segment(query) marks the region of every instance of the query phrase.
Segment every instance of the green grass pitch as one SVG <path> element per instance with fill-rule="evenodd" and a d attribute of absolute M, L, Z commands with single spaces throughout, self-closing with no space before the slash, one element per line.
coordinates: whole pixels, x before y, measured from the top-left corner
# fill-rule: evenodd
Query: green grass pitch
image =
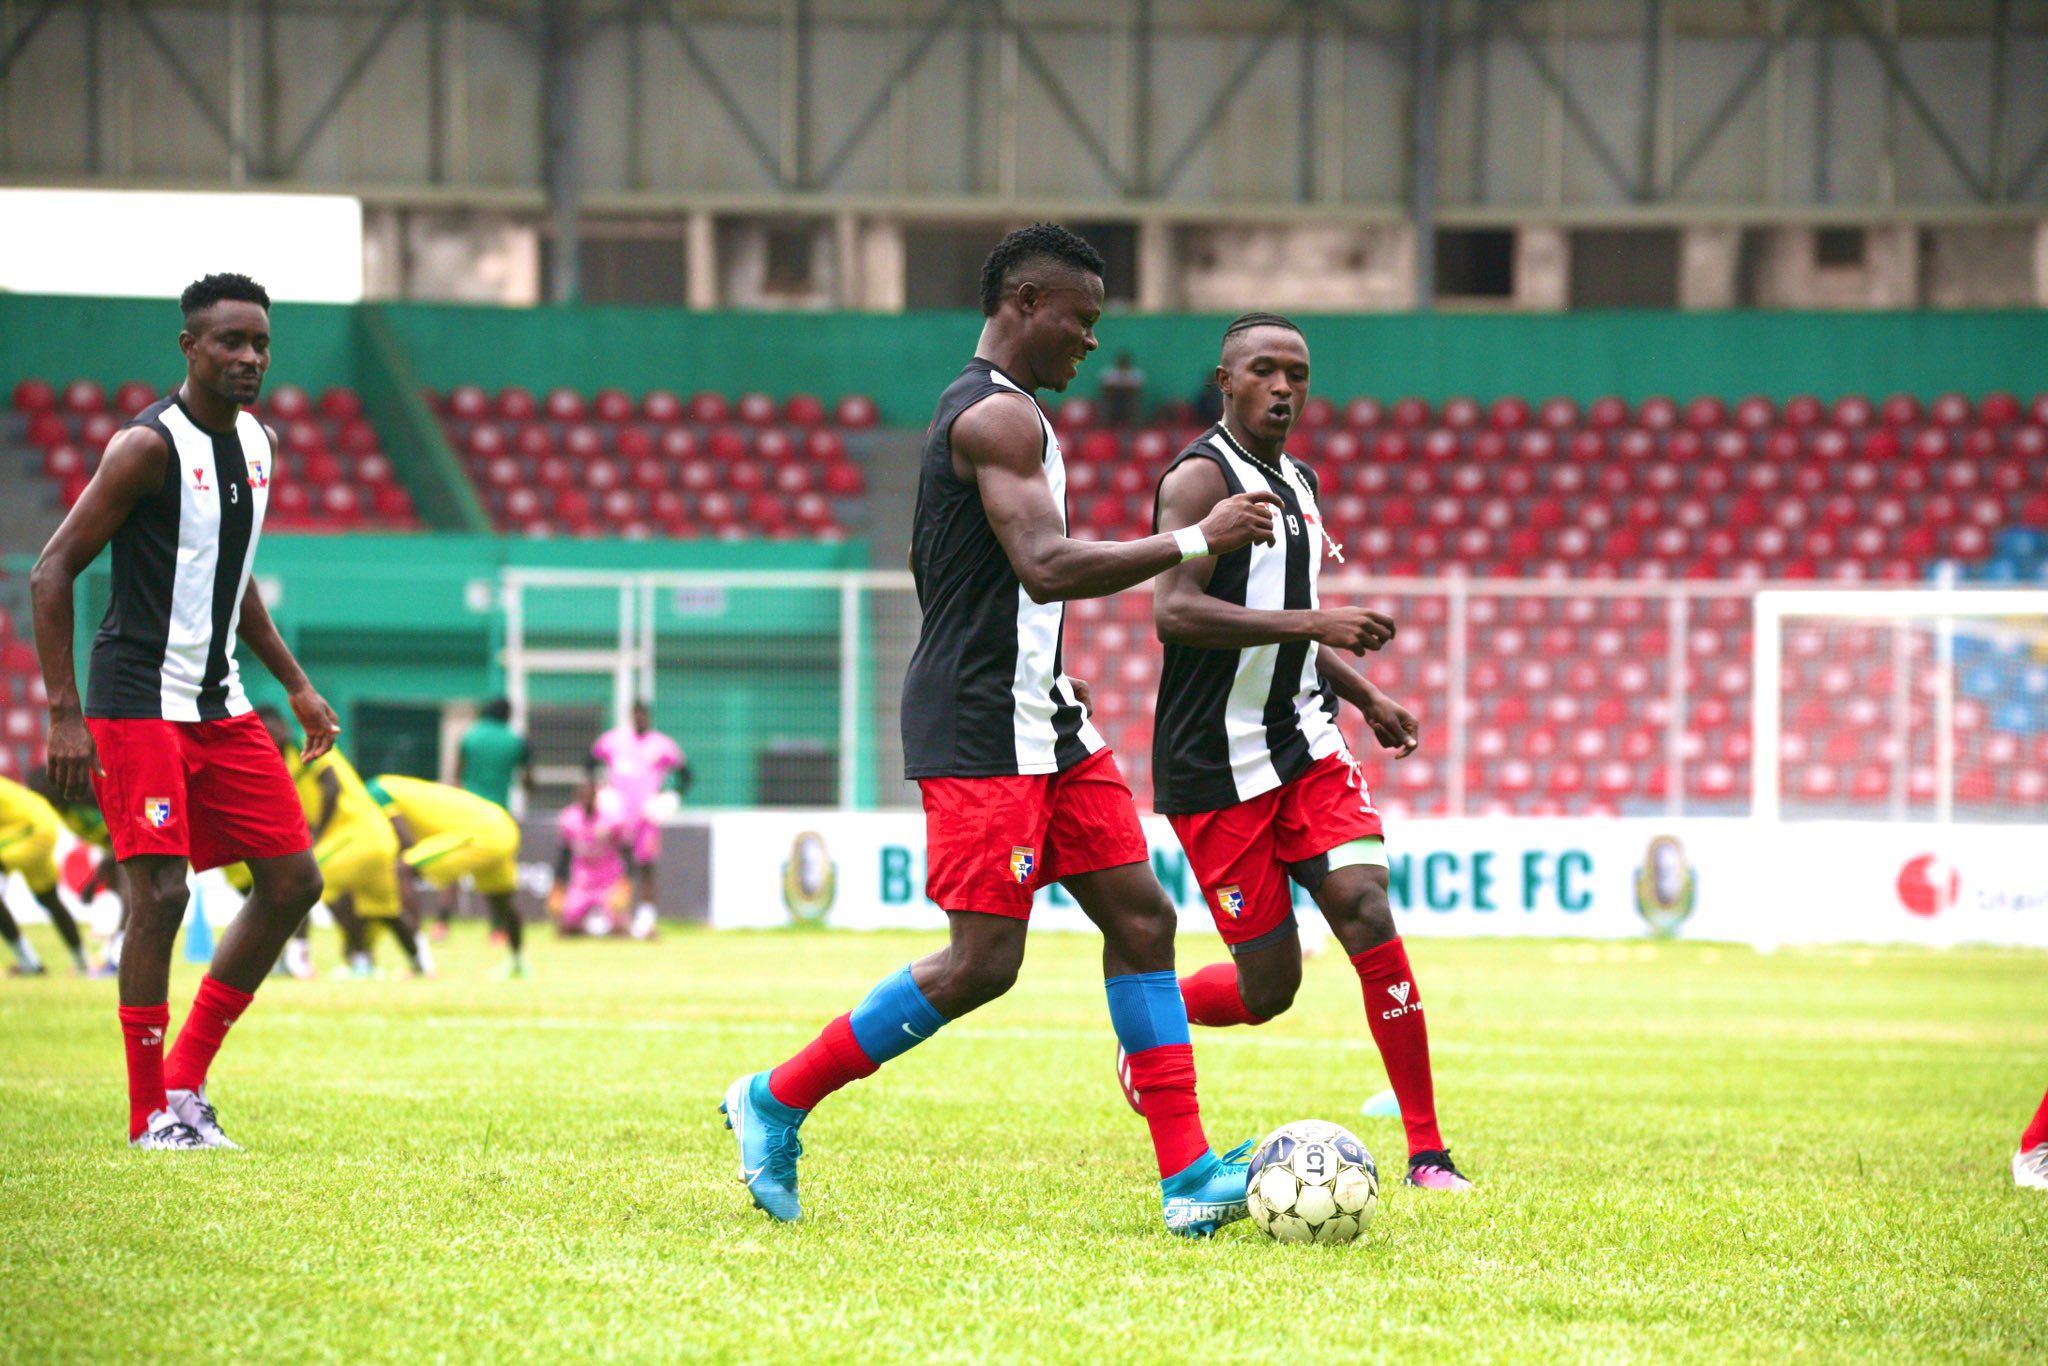
<path fill-rule="evenodd" d="M 434 982 L 271 982 L 224 1052 L 211 1089 L 244 1154 L 132 1155 L 121 1143 L 124 1105 L 111 984 L 55 977 L 0 985 L 0 1359 L 1089 1359 L 1492 1361 L 2039 1360 L 2048 1349 L 2048 1196 L 2013 1188 L 2006 1163 L 2048 1076 L 2048 955 L 1990 951 L 1788 950 L 1768 956 L 1726 946 L 1415 940 L 1448 1137 L 1482 1191 L 1457 1199 L 1404 1190 L 1398 1123 L 1357 1115 L 1384 1078 L 1342 957 L 1312 960 L 1296 1011 L 1267 1028 L 1196 1033 L 1206 1120 L 1219 1147 L 1310 1115 L 1350 1124 L 1381 1159 L 1385 1204 L 1358 1243 L 1337 1249 L 1272 1246 L 1242 1223 L 1208 1244 L 1164 1234 L 1144 1131 L 1118 1098 L 1094 941 L 1041 935 L 1014 994 L 826 1104 L 806 1127 L 805 1223 L 778 1228 L 748 1206 L 714 1105 L 733 1075 L 779 1060 L 884 973 L 938 942 L 926 934 L 672 932 L 657 945 L 536 942 L 534 981 L 494 981 L 496 959 L 473 929 L 448 946 Z M 1184 967 L 1219 955 L 1207 935 L 1183 941 Z M 180 963 L 173 1011 L 189 1002 L 197 974 Z"/>

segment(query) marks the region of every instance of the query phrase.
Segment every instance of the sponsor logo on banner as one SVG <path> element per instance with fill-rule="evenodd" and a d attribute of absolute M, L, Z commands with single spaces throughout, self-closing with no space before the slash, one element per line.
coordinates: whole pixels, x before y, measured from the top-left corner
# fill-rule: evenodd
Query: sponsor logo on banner
<path fill-rule="evenodd" d="M 1675 936 L 1696 907 L 1697 874 L 1687 858 L 1683 845 L 1675 836 L 1660 833 L 1651 840 L 1641 865 L 1634 871 L 1635 908 L 1654 933 L 1666 937 Z"/>
<path fill-rule="evenodd" d="M 1027 846 L 1014 846 L 1010 854 L 1009 864 L 1010 876 L 1018 885 L 1029 885 L 1036 867 L 1036 858 L 1035 849 Z"/>
<path fill-rule="evenodd" d="M 803 831 L 796 836 L 781 867 L 781 885 L 784 904 L 793 922 L 810 925 L 824 923 L 837 896 L 838 868 L 822 835 L 815 831 Z"/>
<path fill-rule="evenodd" d="M 1895 885 L 1900 904 L 1912 915 L 1931 918 L 1955 906 L 1960 894 L 1960 872 L 1931 852 L 1908 860 L 1900 870 Z"/>
<path fill-rule="evenodd" d="M 1244 900 L 1240 887 L 1233 885 L 1220 888 L 1217 895 L 1219 909 L 1234 920 L 1240 918 L 1244 909 Z"/>
<path fill-rule="evenodd" d="M 143 817 L 151 827 L 160 829 L 169 823 L 172 815 L 171 799 L 151 796 L 143 801 Z"/>

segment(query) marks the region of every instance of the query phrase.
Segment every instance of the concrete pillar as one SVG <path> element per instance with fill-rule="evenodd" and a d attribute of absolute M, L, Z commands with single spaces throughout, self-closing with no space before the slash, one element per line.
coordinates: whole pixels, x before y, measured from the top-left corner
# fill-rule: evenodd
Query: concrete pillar
<path fill-rule="evenodd" d="M 720 307 L 721 300 L 716 223 L 712 215 L 704 211 L 693 211 L 686 216 L 686 295 L 689 308 L 700 310 L 711 310 Z"/>
<path fill-rule="evenodd" d="M 1562 228 L 1524 226 L 1516 232 L 1514 266 L 1514 308 L 1527 311 L 1563 311 L 1569 304 L 1570 254 L 1568 236 Z"/>
<path fill-rule="evenodd" d="M 1691 226 L 1681 231 L 1678 288 L 1678 305 L 1684 309 L 1726 309 L 1738 306 L 1738 276 L 1742 231 L 1738 225 Z"/>
<path fill-rule="evenodd" d="M 1162 312 L 1174 310 L 1179 304 L 1178 271 L 1173 230 L 1170 223 L 1154 216 L 1139 222 L 1137 238 L 1137 308 L 1145 312 Z"/>

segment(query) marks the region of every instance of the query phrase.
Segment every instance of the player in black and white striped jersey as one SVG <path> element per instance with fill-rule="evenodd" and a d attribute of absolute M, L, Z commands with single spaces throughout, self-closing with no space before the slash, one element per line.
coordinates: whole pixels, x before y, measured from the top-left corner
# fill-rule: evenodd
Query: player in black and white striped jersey
<path fill-rule="evenodd" d="M 1405 758 L 1420 742 L 1416 718 L 1367 680 L 1344 656 L 1383 646 L 1395 632 L 1393 620 L 1364 608 L 1323 606 L 1317 584 L 1325 551 L 1342 558 L 1321 517 L 1315 472 L 1283 449 L 1309 388 L 1309 351 L 1299 327 L 1279 315 L 1254 313 L 1227 328 L 1217 378 L 1224 400 L 1222 419 L 1170 464 L 1158 488 L 1154 530 L 1167 534 L 1199 522 L 1219 501 L 1248 491 L 1269 492 L 1282 501 L 1274 541 L 1183 564 L 1158 578 L 1154 618 L 1165 652 L 1155 719 L 1155 806 L 1173 824 L 1233 958 L 1181 979 L 1190 1021 L 1205 1025 L 1260 1024 L 1290 1007 L 1301 978 L 1301 951 L 1288 881 L 1298 882 L 1313 896 L 1360 977 L 1368 1021 L 1401 1107 L 1410 1147 L 1409 1182 L 1431 1189 L 1465 1190 L 1437 1127 L 1426 1031 L 1420 998 L 1391 914 L 1382 825 L 1362 773 L 1335 724 L 1340 699 L 1360 709 L 1380 743 Z"/>
<path fill-rule="evenodd" d="M 145 409 L 111 440 L 92 479 L 40 556 L 31 579 L 37 643 L 51 710 L 49 778 L 68 800 L 96 793 L 118 867 L 129 921 L 119 971 L 120 1013 L 128 1057 L 131 1145 L 142 1148 L 230 1147 L 204 1089 L 212 1057 L 323 887 L 306 824 L 282 760 L 242 690 L 233 650 L 244 639 L 283 686 L 306 733 L 309 760 L 329 749 L 339 729 L 333 709 L 311 688 L 249 579 L 275 467 L 276 437 L 250 411 L 270 361 L 269 296 L 247 276 L 216 273 L 193 283 L 181 297 L 186 378 L 175 392 Z M 169 959 L 189 898 L 186 873 L 246 861 L 254 892 L 226 931 L 173 1050 L 165 1057 Z M 111 542 L 111 599 L 93 645 L 87 692 L 81 707 L 73 657 L 75 581 Z"/>

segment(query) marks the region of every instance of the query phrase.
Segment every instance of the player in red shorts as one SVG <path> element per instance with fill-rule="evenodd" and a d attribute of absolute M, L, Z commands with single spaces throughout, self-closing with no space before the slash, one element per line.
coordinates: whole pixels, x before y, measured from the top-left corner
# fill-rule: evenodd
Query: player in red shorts
<path fill-rule="evenodd" d="M 2016 1185 L 2023 1188 L 2048 1190 L 2048 1094 L 2043 1099 L 2022 1135 L 2019 1148 L 2012 1160 L 2012 1171 Z"/>
<path fill-rule="evenodd" d="M 1009 990 L 1021 965 L 1034 890 L 1058 880 L 1104 933 L 1104 967 L 1112 1026 L 1155 1099 L 1145 1112 L 1157 1159 L 1164 1220 L 1174 1234 L 1202 1235 L 1246 1213 L 1243 1151 L 1215 1155 L 1201 1128 L 1187 1018 L 1173 971 L 1174 910 L 1153 875 L 1134 803 L 1114 760 L 1087 718 L 1087 693 L 1060 668 L 1064 600 L 1119 592 L 1195 555 L 1226 552 L 1272 535 L 1270 494 L 1223 499 L 1195 528 L 1127 543 L 1086 543 L 1066 536 L 1064 466 L 1057 438 L 1032 396 L 1041 387 L 1063 391 L 1090 350 L 1103 299 L 1102 260 L 1085 241 L 1054 225 L 1037 225 L 1008 235 L 987 261 L 981 283 L 986 324 L 976 355 L 943 395 L 924 445 L 911 553 L 923 616 L 901 703 L 907 775 L 919 781 L 927 817 L 928 895 L 948 914 L 950 945 L 895 973 L 782 1066 L 735 1080 L 722 1106 L 739 1145 L 742 1175 L 758 1205 L 779 1221 L 798 1218 L 797 1130 L 820 1100 Z"/>
<path fill-rule="evenodd" d="M 1314 472 L 1284 452 L 1286 437 L 1309 392 L 1309 353 L 1298 327 L 1275 314 L 1247 314 L 1227 328 L 1217 379 L 1225 402 L 1221 421 L 1178 456 L 1160 479 L 1155 528 L 1165 533 L 1196 524 L 1223 500 L 1250 491 L 1266 491 L 1283 502 L 1275 543 L 1190 562 L 1163 575 L 1155 590 L 1155 624 L 1166 649 L 1155 717 L 1155 806 L 1175 828 L 1233 959 L 1196 972 L 1180 983 L 1192 1023 L 1257 1025 L 1290 1008 L 1303 965 L 1288 881 L 1298 882 L 1313 896 L 1360 978 L 1369 1027 L 1382 1055 L 1407 1129 L 1410 1184 L 1436 1190 L 1470 1189 L 1454 1166 L 1438 1129 L 1422 1001 L 1390 912 L 1382 826 L 1359 768 L 1334 724 L 1339 698 L 1360 709 L 1381 744 L 1406 757 L 1420 740 L 1416 719 L 1364 678 L 1344 656 L 1378 648 L 1393 636 L 1394 622 L 1365 608 L 1321 606 L 1316 586 L 1325 549 L 1338 553 L 1321 520 Z M 1135 1107 L 1147 1105 L 1142 1084 L 1125 1079 Z"/>
<path fill-rule="evenodd" d="M 58 790 L 75 801 L 95 791 L 117 862 L 129 922 L 119 969 L 120 1018 L 127 1048 L 131 1146 L 156 1149 L 231 1147 L 205 1091 L 208 1066 L 323 886 L 305 822 L 284 762 L 243 692 L 233 651 L 239 635 L 287 690 L 311 759 L 331 748 L 339 729 L 335 713 L 312 687 L 279 635 L 249 577 L 275 466 L 276 436 L 245 408 L 257 398 L 270 358 L 269 296 L 243 276 L 222 273 L 197 280 L 181 297 L 187 376 L 177 392 L 145 408 L 110 441 L 92 480 L 41 554 L 31 578 L 36 637 L 51 710 L 47 768 Z M 220 938 L 213 962 L 167 1059 L 169 961 L 189 898 L 186 874 L 240 861 L 249 866 L 253 893 Z M 92 647 L 86 696 L 81 708 L 73 660 L 74 581 L 112 541 L 111 600 Z"/>

